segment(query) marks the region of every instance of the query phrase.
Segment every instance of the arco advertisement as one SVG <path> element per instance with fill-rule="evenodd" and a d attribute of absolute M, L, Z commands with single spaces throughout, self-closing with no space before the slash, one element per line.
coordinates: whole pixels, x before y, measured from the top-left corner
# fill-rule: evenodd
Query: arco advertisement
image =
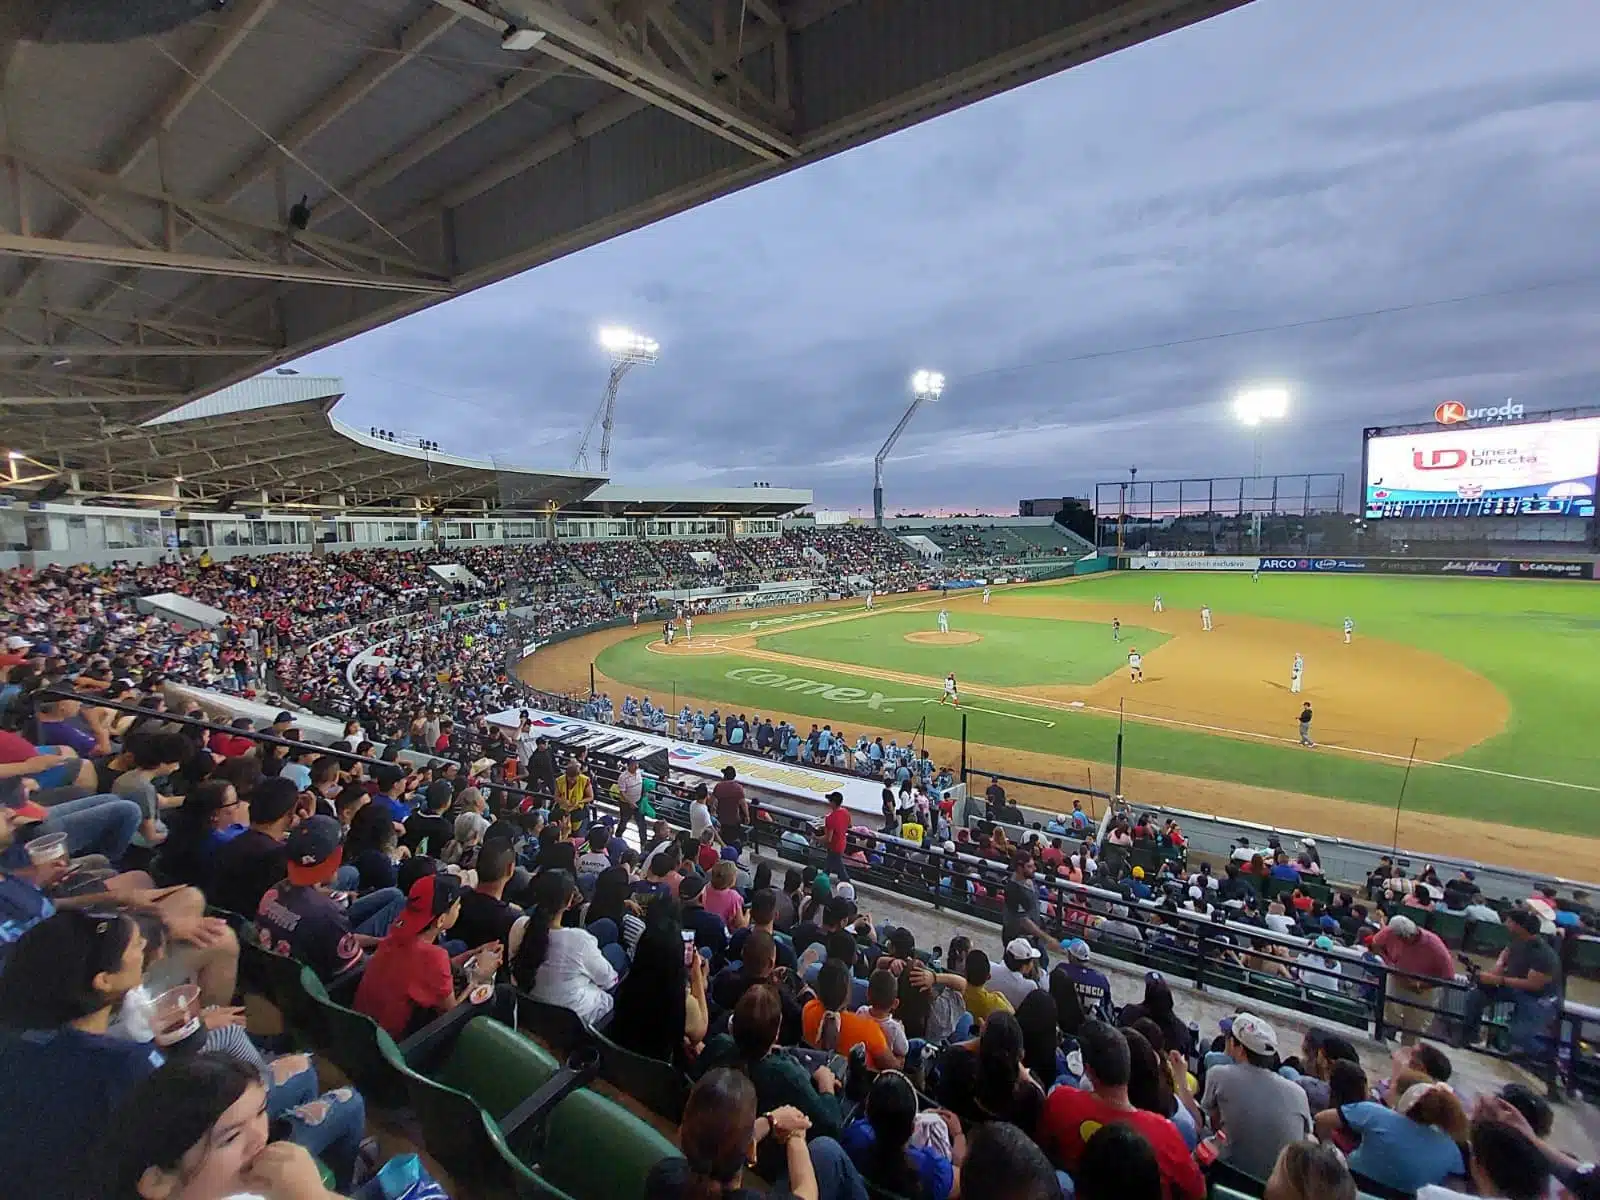
<path fill-rule="evenodd" d="M 1368 436 L 1364 448 L 1365 515 L 1368 519 L 1494 516 L 1559 516 L 1593 518 L 1597 478 L 1600 473 L 1600 416 L 1580 419 L 1452 428 L 1436 431 Z"/>

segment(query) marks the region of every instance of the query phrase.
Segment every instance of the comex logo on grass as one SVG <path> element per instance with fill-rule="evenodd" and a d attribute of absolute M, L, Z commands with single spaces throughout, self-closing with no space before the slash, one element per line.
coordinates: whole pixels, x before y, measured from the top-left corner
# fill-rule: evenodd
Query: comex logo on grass
<path fill-rule="evenodd" d="M 874 711 L 893 712 L 895 704 L 927 704 L 932 702 L 930 697 L 891 697 L 879 692 L 850 687 L 843 687 L 801 677 L 792 677 L 760 668 L 743 667 L 726 672 L 726 679 L 798 694 L 818 696 L 835 703 L 864 705 Z"/>

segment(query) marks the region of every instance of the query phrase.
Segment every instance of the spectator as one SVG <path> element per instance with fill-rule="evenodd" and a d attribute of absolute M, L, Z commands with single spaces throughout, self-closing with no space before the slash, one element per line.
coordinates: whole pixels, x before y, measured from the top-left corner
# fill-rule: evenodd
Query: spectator
<path fill-rule="evenodd" d="M 1541 934 L 1539 916 L 1522 908 L 1507 912 L 1504 923 L 1511 941 L 1491 970 L 1477 972 L 1476 986 L 1466 997 L 1457 1044 L 1465 1045 L 1476 1041 L 1480 1034 L 1483 1011 L 1492 1003 L 1508 999 L 1513 1005 L 1509 1031 L 1510 1044 L 1515 1053 L 1534 1053 L 1535 1039 L 1546 1033 L 1555 1016 L 1561 990 L 1560 956 Z"/>
<path fill-rule="evenodd" d="M 354 867 L 360 880 L 355 890 L 364 893 L 397 886 L 397 861 L 401 853 L 394 821 L 383 807 L 368 804 L 354 814 L 345 841 L 343 861 Z"/>
<path fill-rule="evenodd" d="M 1013 1008 L 1010 1002 L 1003 994 L 990 988 L 991 970 L 989 959 L 983 951 L 971 950 L 966 957 L 964 973 L 966 984 L 964 999 L 967 1010 L 976 1021 L 983 1021 L 996 1012 L 1012 1013 Z"/>
<path fill-rule="evenodd" d="M 1051 972 L 1051 990 L 1055 993 L 1057 976 L 1071 985 L 1077 994 L 1080 1008 L 1084 1015 L 1105 1021 L 1110 1015 L 1111 999 L 1111 986 L 1108 978 L 1090 964 L 1090 948 L 1083 939 L 1073 939 L 1065 946 L 1067 961 L 1056 965 Z"/>
<path fill-rule="evenodd" d="M 724 968 L 712 982 L 710 997 L 715 1006 L 725 1012 L 734 1010 L 747 992 L 755 986 L 769 986 L 779 998 L 781 1012 L 781 1032 L 778 1040 L 785 1044 L 794 1044 L 803 1039 L 804 1019 L 802 1007 L 788 990 L 782 986 L 777 975 L 777 945 L 768 933 L 757 931 L 747 937 L 741 947 L 741 963 Z"/>
<path fill-rule="evenodd" d="M 1435 998 L 1440 981 L 1454 980 L 1454 961 L 1449 950 L 1436 934 L 1420 928 L 1409 916 L 1393 916 L 1373 938 L 1371 947 L 1388 965 L 1405 974 L 1388 974 L 1384 1019 L 1387 1024 L 1402 1030 L 1401 1043 L 1409 1046 L 1425 1031 L 1435 1015 Z"/>
<path fill-rule="evenodd" d="M 1049 949 L 1059 954 L 1065 952 L 1061 944 L 1041 927 L 1042 917 L 1038 885 L 1034 883 L 1035 865 L 1031 851 L 1019 848 L 1012 857 L 1012 873 L 1005 886 L 1003 901 L 1002 940 L 1009 945 L 1015 938 L 1025 938 L 1038 949 Z"/>
<path fill-rule="evenodd" d="M 701 954 L 687 951 L 682 931 L 665 906 L 657 906 L 638 945 L 631 966 L 616 989 L 615 1007 L 607 1035 L 618 1044 L 641 1055 L 682 1066 L 697 1052 L 708 1032 L 707 963 Z"/>
<path fill-rule="evenodd" d="M 1096 1130 L 1085 1143 L 1078 1169 L 1074 1174 L 1075 1196 L 1082 1200 L 1165 1200 L 1167 1193 L 1161 1167 L 1149 1142 L 1139 1130 L 1121 1122 L 1112 1122 Z"/>
<path fill-rule="evenodd" d="M 1145 973 L 1145 988 L 1142 1002 L 1124 1006 L 1119 1015 L 1119 1022 L 1124 1027 L 1130 1026 L 1142 1018 L 1148 1018 L 1160 1029 L 1165 1048 L 1177 1051 L 1186 1058 L 1193 1052 L 1192 1037 L 1187 1025 L 1176 1015 L 1172 992 L 1169 984 L 1158 970 Z"/>
<path fill-rule="evenodd" d="M 1241 1012 L 1231 1018 L 1224 1051 L 1234 1064 L 1215 1067 L 1208 1072 L 1199 1105 L 1213 1129 L 1226 1133 L 1229 1163 L 1260 1180 L 1267 1177 L 1284 1145 L 1308 1137 L 1313 1126 L 1305 1091 L 1276 1073 L 1278 1062 L 1277 1035 L 1271 1025 L 1252 1014 Z"/>
<path fill-rule="evenodd" d="M 722 840 L 727 844 L 738 846 L 743 842 L 745 828 L 750 822 L 750 811 L 743 786 L 737 782 L 737 773 L 734 765 L 723 766 L 721 779 L 712 790 Z"/>
<path fill-rule="evenodd" d="M 453 823 L 443 815 L 454 799 L 452 786 L 446 780 L 434 780 L 425 789 L 421 803 L 411 815 L 404 820 L 405 832 L 401 842 L 411 853 L 426 853 L 441 856 L 453 837 Z"/>
<path fill-rule="evenodd" d="M 495 837 L 485 843 L 478 859 L 476 885 L 461 894 L 459 915 L 452 929 L 455 937 L 470 947 L 494 943 L 504 947 L 506 959 L 515 959 L 530 919 L 518 906 L 504 901 L 504 892 L 516 873 L 515 851 L 511 843 Z"/>
<path fill-rule="evenodd" d="M 5 1165 L 5 1190 L 21 1198 L 58 1195 L 62 1168 L 85 1161 L 121 1098 L 164 1059 L 151 1045 L 108 1035 L 111 1020 L 128 992 L 139 985 L 144 971 L 145 941 L 137 923 L 126 914 L 63 910 L 32 927 L 15 943 L 0 980 L 0 1074 L 9 1084 L 0 1090 L 0 1159 Z"/>
<path fill-rule="evenodd" d="M 737 866 L 733 861 L 721 860 L 710 870 L 709 885 L 702 894 L 701 901 L 703 907 L 723 921 L 726 928 L 731 929 L 744 922 L 744 899 L 735 886 L 738 874 Z"/>
<path fill-rule="evenodd" d="M 1263 1200 L 1358 1200 L 1357 1187 L 1343 1156 L 1334 1149 L 1309 1140 L 1288 1143 L 1281 1152 L 1266 1183 Z"/>
<path fill-rule="evenodd" d="M 396 887 L 373 892 L 343 906 L 328 893 L 342 859 L 341 830 L 335 819 L 320 815 L 312 817 L 293 829 L 286 842 L 287 877 L 264 894 L 255 915 L 256 933 L 261 947 L 308 963 L 324 982 L 331 982 L 362 962 L 367 948 L 375 947 L 405 905 L 407 896 Z"/>
<path fill-rule="evenodd" d="M 987 1122 L 975 1130 L 969 1139 L 967 1155 L 962 1165 L 962 1200 L 1061 1200 L 1063 1193 L 1059 1178 L 1041 1149 L 1024 1131 L 1006 1122 Z"/>
<path fill-rule="evenodd" d="M 618 981 L 618 971 L 602 951 L 595 937 L 586 929 L 561 927 L 566 912 L 581 903 L 581 895 L 571 874 L 560 870 L 543 871 L 534 881 L 534 903 L 518 954 L 512 961 L 513 974 L 519 986 L 536 1000 L 570 1009 L 586 1022 L 595 1023 L 611 1012 L 614 1001 L 610 993 Z"/>
<path fill-rule="evenodd" d="M 865 1200 L 865 1189 L 859 1175 L 838 1143 L 830 1137 L 817 1137 L 808 1144 L 804 1136 L 813 1125 L 797 1108 L 783 1106 L 757 1117 L 758 1089 L 749 1079 L 733 1070 L 714 1070 L 702 1078 L 690 1093 L 678 1135 L 684 1157 L 667 1157 L 652 1167 L 645 1181 L 644 1200 L 698 1200 L 719 1195 L 729 1200 L 751 1200 L 757 1193 L 741 1186 L 749 1148 L 773 1146 L 781 1167 L 774 1175 L 784 1181 L 779 1191 L 803 1200 Z"/>
<path fill-rule="evenodd" d="M 1047 1094 L 1057 1080 L 1068 1074 L 1061 1048 L 1058 1012 L 1054 1000 L 1048 992 L 1034 989 L 1016 1009 L 1016 1018 L 1023 1035 L 1025 1067 Z"/>
<path fill-rule="evenodd" d="M 996 1012 L 986 1020 L 974 1048 L 954 1050 L 945 1056 L 940 1092 L 948 1107 L 954 1109 L 968 1127 L 989 1120 L 1008 1121 L 1032 1135 L 1039 1125 L 1045 1102 L 1044 1091 L 1023 1066 L 1024 1043 L 1021 1029 L 1011 1012 Z"/>
<path fill-rule="evenodd" d="M 846 1056 L 858 1045 L 865 1047 L 868 1064 L 872 1069 L 884 1069 L 891 1066 L 888 1045 L 883 1030 L 870 1016 L 863 1016 L 848 1009 L 851 998 L 851 976 L 849 967 L 837 958 L 831 958 L 822 965 L 816 984 L 816 996 L 803 1007 L 803 1028 L 807 1045 Z"/>
<path fill-rule="evenodd" d="M 584 915 L 583 923 L 595 937 L 604 952 L 607 945 L 620 944 L 626 958 L 631 959 L 646 926 L 639 907 L 629 899 L 632 883 L 626 866 L 610 867 L 597 877 L 592 897 Z"/>
<path fill-rule="evenodd" d="M 1542 1200 L 1549 1195 L 1552 1176 L 1550 1161 L 1537 1140 L 1522 1130 L 1491 1117 L 1479 1116 L 1471 1122 L 1469 1137 L 1468 1171 L 1477 1195 L 1499 1197 L 1505 1200 Z M 1456 1194 L 1436 1184 L 1417 1189 L 1419 1200 L 1451 1200 Z"/>
<path fill-rule="evenodd" d="M 1327 1140 L 1336 1128 L 1359 1137 L 1361 1143 L 1350 1156 L 1350 1169 L 1389 1188 L 1410 1192 L 1466 1171 L 1459 1145 L 1468 1141 L 1468 1123 L 1461 1105 L 1446 1084 L 1430 1081 L 1418 1073 L 1403 1071 L 1391 1083 L 1391 1094 L 1396 1098 L 1393 1109 L 1369 1100 L 1318 1113 L 1315 1126 L 1319 1137 Z"/>
<path fill-rule="evenodd" d="M 476 947 L 453 957 L 437 942 L 452 929 L 460 913 L 461 884 L 451 876 L 431 873 L 411 884 L 403 911 L 398 914 L 366 967 L 354 996 L 353 1008 L 369 1015 L 396 1039 L 403 1039 L 438 1015 L 466 1001 L 474 985 L 491 980 L 499 969 L 504 949 L 496 942 Z M 453 988 L 452 970 L 465 965 L 469 959 L 474 962 L 465 987 L 458 995 Z"/>
<path fill-rule="evenodd" d="M 1005 945 L 1002 965 L 992 970 L 989 987 L 1005 996 L 1014 1010 L 1018 1010 L 1030 995 L 1046 986 L 1044 978 L 1040 972 L 1041 952 L 1025 937 L 1016 937 Z"/>
<path fill-rule="evenodd" d="M 959 1162 L 966 1147 L 959 1120 L 953 1113 L 937 1112 L 919 1117 L 917 1094 L 907 1078 L 895 1071 L 878 1075 L 866 1097 L 866 1115 L 850 1123 L 839 1140 L 871 1188 L 910 1200 L 947 1200 L 959 1190 Z M 913 1143 L 914 1134 L 936 1121 L 944 1127 L 944 1138 L 929 1137 L 921 1144 Z"/>
<path fill-rule="evenodd" d="M 850 877 L 844 861 L 850 826 L 850 817 L 844 806 L 844 798 L 841 792 L 835 791 L 827 794 L 826 798 L 830 809 L 823 823 L 823 828 L 826 850 L 825 870 L 828 874 L 842 880 L 848 881 Z M 804 946 L 797 941 L 797 948 L 803 950 Z"/>
<path fill-rule="evenodd" d="M 254 914 L 267 891 L 286 876 L 288 854 L 285 843 L 296 816 L 297 795 L 290 781 L 279 779 L 263 779 L 256 786 L 249 799 L 249 828 L 219 848 L 211 860 L 206 890 L 207 897 L 215 906 L 239 914 Z"/>
<path fill-rule="evenodd" d="M 1172 1122 L 1157 1114 L 1137 1108 L 1128 1097 L 1132 1058 L 1128 1041 L 1121 1031 L 1101 1021 L 1088 1021 L 1079 1032 L 1079 1044 L 1090 1092 L 1064 1087 L 1055 1089 L 1046 1101 L 1039 1131 L 1040 1143 L 1058 1167 L 1077 1177 L 1086 1147 L 1085 1129 L 1116 1123 L 1127 1124 L 1141 1133 L 1152 1151 L 1172 1197 L 1201 1200 L 1207 1188 L 1184 1140 Z"/>

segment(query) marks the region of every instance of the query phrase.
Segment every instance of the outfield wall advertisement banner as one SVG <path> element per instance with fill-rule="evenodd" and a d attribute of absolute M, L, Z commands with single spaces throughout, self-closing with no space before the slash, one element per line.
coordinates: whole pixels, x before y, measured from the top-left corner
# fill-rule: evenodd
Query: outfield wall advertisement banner
<path fill-rule="evenodd" d="M 1366 557 L 1309 557 L 1200 556 L 1192 557 L 1131 557 L 1123 561 L 1132 570 L 1252 572 L 1319 574 L 1377 574 L 1507 578 L 1600 579 L 1600 563 L 1579 560 L 1549 561 L 1494 560 L 1459 558 Z"/>
<path fill-rule="evenodd" d="M 1435 432 L 1377 435 L 1370 430 L 1364 446 L 1365 517 L 1549 516 L 1593 517 L 1600 462 L 1600 417 L 1448 429 Z"/>
<path fill-rule="evenodd" d="M 1129 568 L 1135 570 L 1187 571 L 1256 571 L 1262 561 L 1258 556 L 1153 557 L 1130 557 L 1127 562 Z"/>

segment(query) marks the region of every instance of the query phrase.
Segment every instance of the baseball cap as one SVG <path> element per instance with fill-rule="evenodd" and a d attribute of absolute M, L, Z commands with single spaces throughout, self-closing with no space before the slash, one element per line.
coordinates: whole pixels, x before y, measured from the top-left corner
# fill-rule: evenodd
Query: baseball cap
<path fill-rule="evenodd" d="M 1145 872 L 1143 868 L 1139 866 L 1135 866 L 1133 869 L 1132 874 L 1135 879 L 1143 879 L 1145 876 Z"/>
<path fill-rule="evenodd" d="M 1065 946 L 1067 957 L 1073 961 L 1083 962 L 1088 960 L 1090 956 L 1090 949 L 1086 941 L 1079 939 L 1071 939 Z"/>
<path fill-rule="evenodd" d="M 275 716 L 272 723 L 273 725 L 284 724 L 292 724 L 294 720 L 293 716 L 288 710 L 281 710 Z"/>
<path fill-rule="evenodd" d="M 1005 948 L 1005 955 L 1015 960 L 1026 961 L 1037 959 L 1041 957 L 1040 953 L 1027 938 L 1017 937 L 1008 942 Z"/>
<path fill-rule="evenodd" d="M 1334 948 L 1334 943 L 1330 937 L 1324 935 L 1318 937 L 1313 941 L 1313 945 L 1316 949 L 1324 951 L 1332 951 Z"/>
<path fill-rule="evenodd" d="M 11 635 L 6 638 L 5 644 L 8 649 L 15 650 L 27 649 L 31 644 L 26 638 L 19 635 Z"/>
<path fill-rule="evenodd" d="M 415 880 L 408 891 L 405 907 L 393 920 L 389 933 L 402 938 L 414 938 L 433 921 L 458 900 L 462 890 L 461 882 L 453 876 L 442 873 L 429 873 Z"/>
<path fill-rule="evenodd" d="M 1230 1035 L 1251 1053 L 1263 1056 L 1271 1056 L 1277 1053 L 1277 1034 L 1270 1024 L 1249 1012 L 1240 1012 L 1231 1019 Z"/>
<path fill-rule="evenodd" d="M 683 902 L 691 901 L 700 897 L 705 887 L 705 881 L 703 877 L 696 875 L 688 875 L 683 878 L 679 886 L 679 899 Z"/>
<path fill-rule="evenodd" d="M 833 889 L 833 895 L 839 899 L 853 901 L 856 899 L 856 891 L 852 883 L 848 881 L 842 881 Z"/>
<path fill-rule="evenodd" d="M 342 828 L 335 818 L 324 815 L 316 815 L 305 821 L 291 831 L 285 845 L 287 856 L 287 873 L 291 883 L 304 885 L 324 882 L 338 866 L 341 855 Z"/>

